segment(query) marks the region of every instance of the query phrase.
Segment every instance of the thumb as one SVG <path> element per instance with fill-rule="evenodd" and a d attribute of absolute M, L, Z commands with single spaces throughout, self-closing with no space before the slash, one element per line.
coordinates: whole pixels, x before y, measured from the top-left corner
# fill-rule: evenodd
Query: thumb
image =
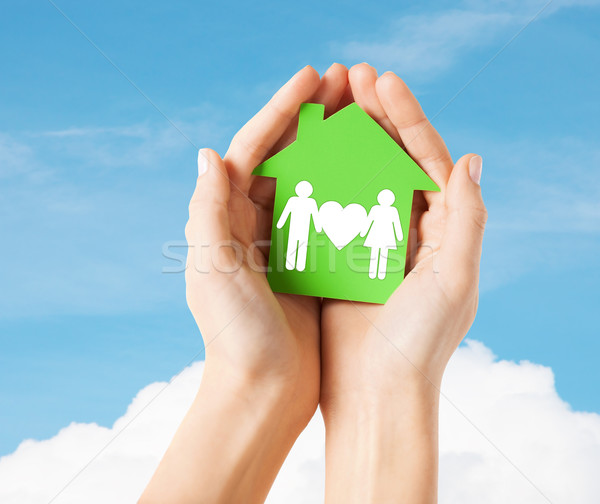
<path fill-rule="evenodd" d="M 447 211 L 446 225 L 442 240 L 440 255 L 440 269 L 446 273 L 455 287 L 459 288 L 471 288 L 477 286 L 479 277 L 479 268 L 484 230 L 487 219 L 487 212 L 482 197 L 480 184 L 482 169 L 482 158 L 474 154 L 467 154 L 458 161 L 452 170 L 446 190 L 445 199 Z"/>
<path fill-rule="evenodd" d="M 196 186 L 189 205 L 189 219 L 186 225 L 185 233 L 188 244 L 188 268 L 207 273 L 215 268 L 215 258 L 226 261 L 232 258 L 228 255 L 232 254 L 235 261 L 235 252 L 231 245 L 228 204 L 230 195 L 230 184 L 227 170 L 220 156 L 213 149 L 201 149 L 198 154 L 198 176 Z"/>

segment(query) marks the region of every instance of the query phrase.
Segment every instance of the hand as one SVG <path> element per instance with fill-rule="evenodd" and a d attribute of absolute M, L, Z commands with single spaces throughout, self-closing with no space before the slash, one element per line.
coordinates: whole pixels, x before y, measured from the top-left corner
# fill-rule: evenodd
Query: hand
<path fill-rule="evenodd" d="M 325 300 L 322 309 L 322 363 L 321 406 L 328 431 L 327 496 L 335 502 L 435 502 L 437 456 L 437 407 L 442 376 L 448 360 L 470 327 L 477 309 L 479 265 L 486 214 L 480 191 L 481 157 L 470 154 L 463 157 L 454 165 L 444 142 L 428 121 L 417 101 L 401 79 L 389 71 L 378 78 L 375 70 L 365 63 L 350 68 L 349 83 L 355 102 L 378 121 L 439 186 L 442 192 L 415 193 L 411 218 L 406 277 L 384 306 L 336 300 Z M 351 473 L 362 474 L 360 487 L 344 484 Z"/>
<path fill-rule="evenodd" d="M 198 157 L 200 174 L 190 206 L 190 218 L 185 230 L 190 247 L 186 277 L 188 303 L 202 334 L 206 347 L 206 373 L 215 371 L 223 380 L 250 381 L 268 385 L 284 386 L 282 393 L 295 397 L 293 407 L 300 423 L 308 421 L 315 411 L 319 395 L 320 357 L 320 300 L 310 297 L 273 293 L 266 280 L 268 248 L 259 245 L 269 239 L 273 214 L 275 180 L 251 175 L 254 168 L 273 152 L 281 149 L 295 139 L 298 109 L 301 103 L 310 101 L 324 104 L 328 113 L 333 111 L 347 86 L 347 69 L 341 65 L 333 65 L 320 80 L 316 71 L 309 66 L 301 70 L 278 92 L 262 110 L 235 135 L 223 160 L 213 150 L 201 150 Z"/>
<path fill-rule="evenodd" d="M 232 502 L 258 503 L 263 501 L 289 449 L 317 408 L 320 382 L 320 299 L 273 293 L 266 280 L 267 248 L 254 245 L 270 236 L 275 180 L 251 176 L 252 170 L 273 151 L 281 148 L 294 139 L 296 118 L 301 103 L 307 101 L 323 103 L 329 113 L 334 109 L 347 87 L 347 69 L 334 64 L 321 79 L 311 67 L 306 67 L 287 83 L 257 115 L 236 134 L 223 160 L 208 148 L 199 152 L 199 175 L 190 206 L 190 217 L 185 231 L 189 247 L 186 281 L 188 303 L 203 336 L 206 352 L 206 362 L 201 385 L 197 395 L 158 468 L 139 502 L 145 504 L 168 502 L 182 504 L 197 502 L 225 503 Z"/>
<path fill-rule="evenodd" d="M 378 78 L 374 69 L 364 63 L 351 68 L 349 75 L 350 85 L 356 102 L 385 128 L 438 185 L 442 192 L 415 193 L 410 228 L 406 278 L 384 306 L 336 300 L 324 300 L 322 315 L 323 375 L 322 391 L 325 402 L 342 391 L 368 393 L 374 390 L 393 394 L 401 381 L 411 376 L 425 376 L 438 387 L 448 360 L 470 327 L 477 309 L 479 268 L 481 245 L 486 216 L 479 185 L 469 176 L 470 164 L 474 170 L 480 158 L 472 154 L 463 156 L 454 167 L 449 153 L 442 139 L 427 120 L 415 98 L 400 78 L 389 72 Z"/>

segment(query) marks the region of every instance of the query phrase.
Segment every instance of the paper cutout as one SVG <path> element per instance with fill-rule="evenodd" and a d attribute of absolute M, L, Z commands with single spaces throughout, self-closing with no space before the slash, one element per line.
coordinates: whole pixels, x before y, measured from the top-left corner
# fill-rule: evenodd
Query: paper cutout
<path fill-rule="evenodd" d="M 334 245 L 340 250 L 350 243 L 361 231 L 367 219 L 367 212 L 360 204 L 352 203 L 343 208 L 340 203 L 333 201 L 326 201 L 319 209 L 320 220 L 322 224 L 323 230 Z"/>
<path fill-rule="evenodd" d="M 296 195 L 289 198 L 279 219 L 276 226 L 279 230 L 284 226 L 289 217 L 290 222 L 286 258 L 286 269 L 291 270 L 296 269 L 302 272 L 305 268 L 311 217 L 316 231 L 321 231 L 321 226 L 316 201 L 309 197 L 313 191 L 312 185 L 306 181 L 302 181 L 297 184 L 295 189 Z"/>
<path fill-rule="evenodd" d="M 366 239 L 363 245 L 371 249 L 369 272 L 369 277 L 372 279 L 378 278 L 381 280 L 385 279 L 387 267 L 388 251 L 397 249 L 396 243 L 403 241 L 403 234 L 400 222 L 398 211 L 395 207 L 391 206 L 395 200 L 395 195 L 390 189 L 384 189 L 377 196 L 378 205 L 372 207 L 368 215 L 367 221 L 360 234 L 361 238 L 366 235 Z"/>
<path fill-rule="evenodd" d="M 323 105 L 306 103 L 300 109 L 297 140 L 258 166 L 253 174 L 278 178 L 273 213 L 272 240 L 267 277 L 273 291 L 369 302 L 384 303 L 403 280 L 412 200 L 414 190 L 439 191 L 438 187 L 378 124 L 354 102 L 325 120 Z"/>

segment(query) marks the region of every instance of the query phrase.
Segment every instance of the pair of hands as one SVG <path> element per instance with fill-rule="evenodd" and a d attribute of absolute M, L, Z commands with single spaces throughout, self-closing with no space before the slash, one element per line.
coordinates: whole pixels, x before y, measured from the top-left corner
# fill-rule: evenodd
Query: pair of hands
<path fill-rule="evenodd" d="M 347 406 L 400 396 L 409 382 L 439 389 L 445 365 L 472 323 L 477 308 L 479 264 L 486 213 L 480 192 L 481 158 L 472 154 L 464 156 L 454 165 L 444 142 L 428 121 L 414 96 L 401 79 L 389 71 L 378 78 L 375 69 L 364 63 L 348 69 L 334 63 L 321 78 L 309 65 L 297 73 L 235 136 L 223 160 L 209 148 L 199 151 L 199 178 L 190 205 L 190 218 L 185 231 L 190 247 L 186 277 L 188 303 L 202 333 L 206 349 L 206 374 L 217 376 L 223 387 L 252 387 L 285 401 L 287 427 L 297 435 L 311 418 L 319 402 L 326 417 L 352 408 Z M 272 221 L 275 180 L 250 175 L 259 163 L 294 140 L 299 106 L 302 102 L 324 103 L 326 117 L 354 101 L 366 111 L 396 140 L 440 187 L 440 192 L 415 193 L 410 228 L 406 278 L 385 305 L 378 305 L 273 293 L 260 267 L 266 267 L 269 250 L 257 245 L 269 239 Z"/>

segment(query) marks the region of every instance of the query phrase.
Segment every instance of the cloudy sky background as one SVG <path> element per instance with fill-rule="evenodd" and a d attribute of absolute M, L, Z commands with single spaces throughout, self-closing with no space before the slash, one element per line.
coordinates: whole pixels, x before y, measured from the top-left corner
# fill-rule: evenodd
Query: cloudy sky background
<path fill-rule="evenodd" d="M 599 489 L 590 469 L 599 465 L 600 433 L 597 356 L 600 350 L 597 316 L 600 237 L 600 101 L 597 97 L 600 7 L 599 1 L 504 1 L 424 2 L 417 6 L 397 2 L 284 5 L 273 3 L 198 6 L 195 2 L 105 2 L 95 5 L 67 0 L 54 2 L 95 45 L 96 49 L 49 1 L 6 2 L 0 21 L 0 55 L 4 64 L 0 84 L 0 286 L 0 456 L 0 497 L 3 502 L 47 502 L 175 375 L 202 356 L 202 340 L 185 305 L 183 275 L 161 273 L 174 263 L 163 256 L 164 243 L 181 244 L 189 199 L 195 179 L 196 147 L 211 146 L 223 154 L 232 135 L 290 75 L 308 62 L 322 72 L 335 60 L 349 65 L 366 59 L 381 71 L 394 70 L 412 87 L 455 157 L 474 151 L 484 156 L 483 188 L 490 215 L 484 253 L 480 312 L 469 337 L 476 341 L 457 352 L 445 383 L 445 393 L 477 428 L 447 402 L 442 411 L 440 495 L 448 502 L 507 502 L 548 502 L 590 502 Z M 131 502 L 151 472 L 199 380 L 202 364 L 194 364 L 159 396 L 170 408 L 145 409 L 55 502 L 76 502 L 102 479 L 112 478 L 121 497 L 103 501 Z M 322 487 L 322 431 L 317 418 L 274 489 L 273 502 L 288 502 L 282 496 L 310 483 L 317 502 Z M 96 48 L 100 49 L 155 105 L 150 104 Z M 33 480 L 39 495 L 23 493 Z M 127 481 L 119 467 L 129 468 Z"/>

